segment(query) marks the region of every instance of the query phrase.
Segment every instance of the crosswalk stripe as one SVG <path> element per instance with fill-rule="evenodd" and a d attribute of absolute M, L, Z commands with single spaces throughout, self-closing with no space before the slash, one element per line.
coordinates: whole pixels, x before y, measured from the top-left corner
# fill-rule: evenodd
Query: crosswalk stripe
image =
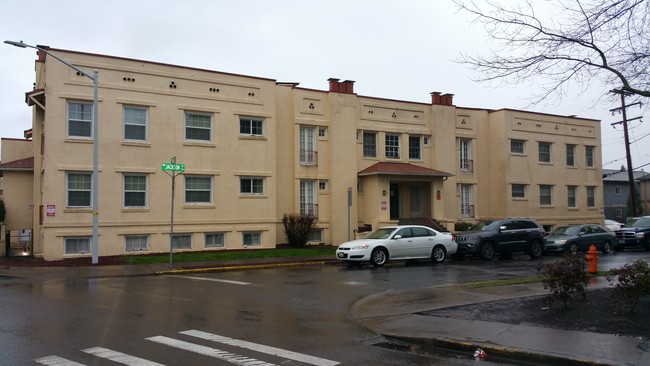
<path fill-rule="evenodd" d="M 45 357 L 34 360 L 35 362 L 43 365 L 52 366 L 86 366 L 83 364 L 72 361 L 56 356 L 48 356 L 46 357 Z"/>
<path fill-rule="evenodd" d="M 251 285 L 251 283 L 247 282 L 231 280 L 217 279 L 213 278 L 209 278 L 192 276 L 170 275 L 167 277 L 180 278 L 198 280 L 224 283 L 240 285 Z"/>
<path fill-rule="evenodd" d="M 329 360 L 312 356 L 277 348 L 254 343 L 213 334 L 196 330 L 184 331 L 179 333 L 224 344 L 238 347 L 285 358 L 318 366 L 331 366 L 338 365 L 339 362 Z"/>
<path fill-rule="evenodd" d="M 119 363 L 130 366 L 165 366 L 162 364 L 158 363 L 119 352 L 108 349 L 101 347 L 96 347 L 92 348 L 84 349 L 82 351 L 89 354 L 99 357 L 107 359 Z"/>
<path fill-rule="evenodd" d="M 237 365 L 248 366 L 278 366 L 274 364 L 263 362 L 259 360 L 217 349 L 191 343 L 162 336 L 148 337 L 146 339 L 154 342 L 185 350 L 226 361 Z"/>

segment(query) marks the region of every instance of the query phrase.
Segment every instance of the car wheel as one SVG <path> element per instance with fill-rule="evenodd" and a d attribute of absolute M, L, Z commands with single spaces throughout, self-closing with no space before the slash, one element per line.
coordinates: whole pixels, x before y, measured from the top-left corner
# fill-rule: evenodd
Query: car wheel
<path fill-rule="evenodd" d="M 370 259 L 371 264 L 377 267 L 383 266 L 383 265 L 387 263 L 388 259 L 388 254 L 386 250 L 382 248 L 377 248 L 372 251 Z"/>
<path fill-rule="evenodd" d="M 493 244 L 491 243 L 485 243 L 483 244 L 482 244 L 479 250 L 480 257 L 485 260 L 492 260 L 494 257 L 495 253 L 495 249 Z"/>
<path fill-rule="evenodd" d="M 539 258 L 543 253 L 543 249 L 542 245 L 539 241 L 535 240 L 536 241 L 531 242 L 530 248 L 529 255 L 532 258 Z"/>
<path fill-rule="evenodd" d="M 577 243 L 573 243 L 569 244 L 569 249 L 568 247 L 569 253 L 576 255 L 574 254 L 578 254 L 579 250 L 578 245 Z"/>
<path fill-rule="evenodd" d="M 435 263 L 440 263 L 444 261 L 446 257 L 446 252 L 445 248 L 441 245 L 438 245 L 433 248 L 431 256 L 431 261 Z"/>
<path fill-rule="evenodd" d="M 602 253 L 607 254 L 609 254 L 612 250 L 612 245 L 610 241 L 608 240 L 607 239 L 603 245 L 602 249 Z"/>

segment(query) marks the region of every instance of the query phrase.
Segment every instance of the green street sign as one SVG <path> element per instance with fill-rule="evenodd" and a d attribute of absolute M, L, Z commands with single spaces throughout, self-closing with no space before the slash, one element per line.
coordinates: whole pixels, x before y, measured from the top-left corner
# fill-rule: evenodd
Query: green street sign
<path fill-rule="evenodd" d="M 183 172 L 185 170 L 185 166 L 184 164 L 168 163 L 162 163 L 162 170 L 165 171 L 179 171 Z"/>

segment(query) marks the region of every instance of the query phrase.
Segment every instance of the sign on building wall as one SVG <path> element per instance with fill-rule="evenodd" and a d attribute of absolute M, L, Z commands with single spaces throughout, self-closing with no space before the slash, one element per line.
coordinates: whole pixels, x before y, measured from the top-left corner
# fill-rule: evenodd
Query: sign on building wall
<path fill-rule="evenodd" d="M 46 209 L 46 213 L 48 217 L 54 217 L 56 212 L 55 205 L 50 205 L 52 204 L 48 205 L 47 205 Z"/>

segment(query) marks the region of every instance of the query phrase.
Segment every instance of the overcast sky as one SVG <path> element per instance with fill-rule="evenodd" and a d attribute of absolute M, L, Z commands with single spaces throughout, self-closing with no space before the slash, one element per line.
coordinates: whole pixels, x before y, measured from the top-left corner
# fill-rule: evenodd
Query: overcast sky
<path fill-rule="evenodd" d="M 621 115 L 613 115 L 608 111 L 621 105 L 602 95 L 617 86 L 593 85 L 585 95 L 577 87 L 562 99 L 530 107 L 530 97 L 541 92 L 532 81 L 515 87 L 480 84 L 472 80 L 479 76 L 467 66 L 453 61 L 463 54 L 486 54 L 499 46 L 485 36 L 482 26 L 472 24 L 469 15 L 458 12 L 449 0 L 229 0 L 116 0 L 108 1 L 86 0 L 3 0 L 0 41 L 11 40 L 63 49 L 145 60 L 274 79 L 285 82 L 298 82 L 302 87 L 326 90 L 329 77 L 355 80 L 355 92 L 361 95 L 429 103 L 431 91 L 455 94 L 454 102 L 457 106 L 489 109 L 514 108 L 563 115 L 572 115 L 601 120 L 604 167 L 617 169 L 626 164 L 622 127 L 615 129 L 610 124 L 622 120 Z M 35 78 L 34 70 L 35 50 L 0 44 L 0 137 L 22 138 L 24 130 L 31 128 L 31 108 L 24 103 L 24 93 L 32 89 Z M 650 136 L 650 112 L 645 112 L 645 122 L 631 122 L 632 154 L 634 168 L 650 163 Z M 628 109 L 628 118 L 642 115 L 646 109 Z"/>

